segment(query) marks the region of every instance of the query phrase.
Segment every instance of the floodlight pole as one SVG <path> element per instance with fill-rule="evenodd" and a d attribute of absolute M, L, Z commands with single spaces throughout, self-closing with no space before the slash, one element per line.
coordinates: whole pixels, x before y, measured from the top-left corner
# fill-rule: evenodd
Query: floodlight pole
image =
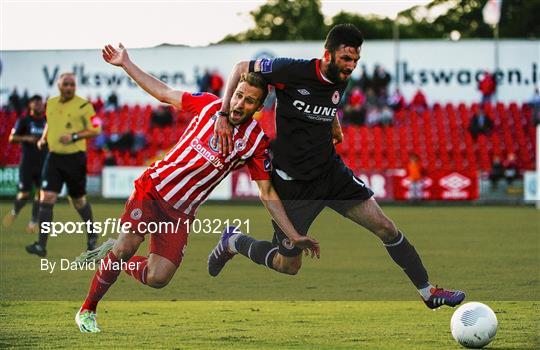
<path fill-rule="evenodd" d="M 399 24 L 398 22 L 399 14 L 397 14 L 395 20 L 394 18 L 393 27 L 393 34 L 394 46 L 395 68 L 395 76 L 396 88 L 400 90 L 400 66 L 399 68 L 400 60 L 400 53 L 399 30 Z"/>
<path fill-rule="evenodd" d="M 535 197 L 534 197 L 537 209 L 540 210 L 540 124 L 536 126 L 536 161 L 535 192 Z"/>
<path fill-rule="evenodd" d="M 499 28 L 498 21 L 493 28 L 494 36 L 494 62 L 495 66 L 494 73 L 493 77 L 496 85 L 495 94 L 494 92 L 495 102 L 498 102 L 498 79 L 497 79 L 499 68 Z"/>

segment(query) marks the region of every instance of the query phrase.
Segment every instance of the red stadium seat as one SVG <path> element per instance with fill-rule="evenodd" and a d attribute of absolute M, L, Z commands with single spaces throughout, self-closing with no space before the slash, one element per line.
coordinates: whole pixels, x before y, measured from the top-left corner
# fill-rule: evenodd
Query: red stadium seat
<path fill-rule="evenodd" d="M 343 126 L 344 142 L 336 148 L 348 166 L 356 170 L 403 168 L 407 164 L 410 152 L 417 152 L 426 168 L 431 171 L 444 169 L 463 170 L 468 169 L 489 170 L 492 157 L 496 155 L 504 158 L 508 153 L 515 153 L 522 169 L 534 169 L 535 161 L 535 127 L 532 122 L 531 110 L 526 104 L 518 105 L 517 103 L 486 105 L 485 110 L 494 122 L 494 128 L 490 136 L 480 136 L 476 141 L 472 140 L 468 128 L 471 116 L 480 109 L 478 104 L 442 104 L 435 102 L 432 108 L 420 114 L 406 109 L 395 114 L 394 125 L 389 127 Z M 103 123 L 103 131 L 106 135 L 129 131 L 145 134 L 148 144 L 145 148 L 133 156 L 126 152 L 114 152 L 118 165 L 143 165 L 161 150 L 165 150 L 174 145 L 191 120 L 191 114 L 175 110 L 173 125 L 165 128 L 150 128 L 151 105 L 123 105 L 118 111 L 99 113 Z M 18 117 L 17 113 L 0 110 L 0 117 L 4 122 L 0 124 L 0 146 L 4 151 L 0 160 L 0 166 L 17 164 L 20 160 L 20 146 L 8 144 L 7 139 L 11 129 Z M 94 149 L 93 143 L 89 143 L 88 160 L 88 168 L 91 173 L 97 174 L 102 170 L 103 155 Z M 272 112 L 268 112 L 267 117 L 272 120 Z"/>

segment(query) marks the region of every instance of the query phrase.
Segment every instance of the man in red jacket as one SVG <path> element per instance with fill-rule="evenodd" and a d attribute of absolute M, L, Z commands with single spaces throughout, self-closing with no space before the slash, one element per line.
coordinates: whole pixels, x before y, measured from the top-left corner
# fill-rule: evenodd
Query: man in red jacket
<path fill-rule="evenodd" d="M 492 75 L 487 71 L 486 72 L 485 70 L 483 79 L 479 81 L 478 86 L 479 91 L 481 92 L 482 96 L 481 104 L 483 105 L 486 103 L 491 103 L 492 98 L 496 91 L 496 82 L 494 76 Z"/>

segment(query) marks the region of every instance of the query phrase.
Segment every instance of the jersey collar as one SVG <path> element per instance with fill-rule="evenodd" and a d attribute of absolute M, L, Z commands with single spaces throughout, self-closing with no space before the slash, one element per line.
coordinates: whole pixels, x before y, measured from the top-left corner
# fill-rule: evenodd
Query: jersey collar
<path fill-rule="evenodd" d="M 334 84 L 334 82 L 333 82 L 324 76 L 320 68 L 321 64 L 321 60 L 317 58 L 315 63 L 316 65 L 316 73 L 319 80 L 324 84 Z"/>

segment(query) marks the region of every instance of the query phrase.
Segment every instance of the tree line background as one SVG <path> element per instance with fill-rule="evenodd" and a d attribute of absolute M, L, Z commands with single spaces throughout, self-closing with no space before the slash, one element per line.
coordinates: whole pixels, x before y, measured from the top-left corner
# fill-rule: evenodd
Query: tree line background
<path fill-rule="evenodd" d="M 386 17 L 345 12 L 341 12 L 330 18 L 325 18 L 321 11 L 321 4 L 319 0 L 269 0 L 268 2 L 250 13 L 255 23 L 255 28 L 236 34 L 227 36 L 219 42 L 229 42 L 303 40 L 323 40 L 330 27 L 342 23 L 353 23 L 362 31 L 366 39 L 374 40 L 385 39 L 392 39 L 394 34 L 394 20 Z M 451 31 L 458 31 L 462 39 L 471 38 L 493 38 L 493 29 L 483 21 L 482 10 L 487 0 L 435 0 L 424 6 L 416 6 L 399 13 L 397 20 L 400 39 L 449 39 Z M 540 32 L 540 21 L 537 16 L 540 12 L 540 0 L 503 0 L 498 34 L 500 38 L 515 38 L 538 39 Z"/>

